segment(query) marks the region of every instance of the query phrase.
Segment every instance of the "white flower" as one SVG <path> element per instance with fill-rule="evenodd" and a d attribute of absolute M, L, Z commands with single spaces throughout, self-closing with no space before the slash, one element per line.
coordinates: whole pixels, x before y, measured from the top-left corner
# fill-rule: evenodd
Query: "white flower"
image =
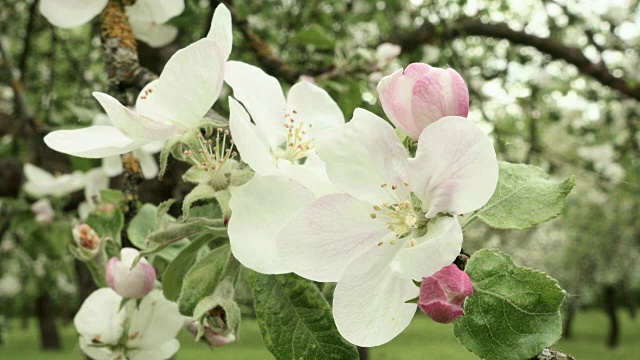
<path fill-rule="evenodd" d="M 376 49 L 376 57 L 378 69 L 384 69 L 390 65 L 401 53 L 401 46 L 385 42 L 379 45 Z"/>
<path fill-rule="evenodd" d="M 32 204 L 30 208 L 31 210 L 36 216 L 35 218 L 36 222 L 46 224 L 50 224 L 55 216 L 55 212 L 49 200 L 45 198 L 46 199 L 41 199 Z"/>
<path fill-rule="evenodd" d="M 159 169 L 158 165 L 153 155 L 161 151 L 165 144 L 165 141 L 158 141 L 156 142 L 152 142 L 132 151 L 132 155 L 138 159 L 139 159 L 142 173 L 146 180 L 154 178 L 158 175 Z M 102 158 L 102 169 L 107 176 L 112 177 L 122 174 L 124 168 L 119 154 Z M 112 126 L 108 116 L 99 112 L 94 118 L 93 123 L 94 126 Z"/>
<path fill-rule="evenodd" d="M 419 290 L 412 281 L 428 277 L 453 261 L 459 253 L 462 242 L 462 230 L 455 216 L 478 209 L 488 201 L 496 187 L 498 176 L 498 166 L 493 146 L 485 134 L 474 124 L 462 117 L 447 117 L 428 126 L 419 137 L 417 154 L 411 160 L 391 125 L 366 110 L 356 109 L 353 120 L 340 128 L 325 131 L 316 138 L 318 155 L 325 161 L 329 180 L 346 194 L 332 194 L 319 198 L 290 217 L 278 235 L 277 252 L 280 260 L 297 274 L 314 281 L 337 282 L 333 306 L 336 325 L 345 339 L 359 346 L 376 346 L 387 342 L 397 335 L 410 323 L 417 305 L 404 303 L 418 295 Z"/>
<path fill-rule="evenodd" d="M 185 7 L 184 0 L 137 0 L 134 5 L 126 7 L 127 16 L 137 39 L 144 41 L 154 47 L 164 46 L 174 40 L 177 35 L 177 28 L 164 24 L 172 18 L 181 14 Z M 109 0 L 41 0 L 39 7 L 42 14 L 52 25 L 64 28 L 72 28 L 85 24 L 101 12 L 107 4 Z"/>
<path fill-rule="evenodd" d="M 113 126 L 92 126 L 84 129 L 54 131 L 45 137 L 46 144 L 54 150 L 76 156 L 88 158 L 101 158 L 126 153 L 158 141 L 165 141 L 175 136 L 183 134 L 199 125 L 208 111 L 218 98 L 223 82 L 224 63 L 228 57 L 231 50 L 231 25 L 230 12 L 221 4 L 216 10 L 208 36 L 175 53 L 167 63 L 159 79 L 147 84 L 138 97 L 134 112 L 121 104 L 114 98 L 106 94 L 97 92 L 92 93 L 105 110 Z"/>
<path fill-rule="evenodd" d="M 243 103 L 248 112 L 234 99 L 230 97 L 230 128 L 234 143 L 243 159 L 257 174 L 245 185 L 230 189 L 232 196 L 229 204 L 232 214 L 229 224 L 229 237 L 234 256 L 245 266 L 264 273 L 283 273 L 291 271 L 277 258 L 275 242 L 279 229 L 290 215 L 319 196 L 336 191 L 327 178 L 324 164 L 314 152 L 314 136 L 324 130 L 344 125 L 344 117 L 338 106 L 324 90 L 306 81 L 299 82 L 292 87 L 286 99 L 277 80 L 256 67 L 239 62 L 227 62 L 225 80 L 233 89 L 234 97 Z"/>
<path fill-rule="evenodd" d="M 48 196 L 61 197 L 82 189 L 84 186 L 84 174 L 78 171 L 68 174 L 58 176 L 54 176 L 48 172 L 32 164 L 25 164 L 23 169 L 26 181 L 23 187 L 24 191 L 35 198 L 40 198 Z"/>
<path fill-rule="evenodd" d="M 79 217 L 85 220 L 89 213 L 95 209 L 100 199 L 100 191 L 109 187 L 109 179 L 103 170 L 104 169 L 96 168 L 87 172 L 85 179 L 84 193 L 85 197 L 85 201 L 79 204 L 78 209 Z"/>
<path fill-rule="evenodd" d="M 168 301 L 164 298 L 161 291 L 157 290 L 152 292 L 141 301 L 139 306 L 136 310 L 133 302 L 129 302 L 123 310 L 119 310 L 122 297 L 109 288 L 101 288 L 92 293 L 84 302 L 74 319 L 74 324 L 80 336 L 79 341 L 81 350 L 88 356 L 97 360 L 125 359 L 134 360 L 160 360 L 169 359 L 178 351 L 180 344 L 175 338 L 182 326 L 184 318 L 178 311 L 176 304 Z"/>
<path fill-rule="evenodd" d="M 5 274 L 0 280 L 0 297 L 9 298 L 13 297 L 19 293 L 22 287 L 18 277 L 12 274 Z"/>

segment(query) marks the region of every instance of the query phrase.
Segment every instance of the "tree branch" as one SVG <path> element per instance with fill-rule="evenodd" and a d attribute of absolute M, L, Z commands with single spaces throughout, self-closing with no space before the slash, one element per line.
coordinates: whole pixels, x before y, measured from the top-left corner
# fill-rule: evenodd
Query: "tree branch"
<path fill-rule="evenodd" d="M 622 79 L 615 77 L 606 67 L 603 63 L 594 63 L 586 57 L 579 48 L 569 46 L 553 39 L 540 37 L 521 31 L 514 30 L 502 23 L 487 23 L 471 18 L 463 18 L 456 21 L 443 31 L 439 31 L 436 26 L 428 22 L 417 29 L 391 37 L 389 41 L 401 46 L 405 52 L 418 48 L 421 44 L 431 44 L 443 40 L 449 40 L 471 36 L 478 36 L 509 40 L 513 44 L 533 47 L 543 53 L 547 54 L 556 59 L 560 59 L 577 67 L 580 72 L 591 77 L 602 84 L 616 90 L 629 97 L 640 100 L 640 87 L 630 85 Z"/>
<path fill-rule="evenodd" d="M 132 105 L 135 100 L 135 95 L 128 93 L 129 89 L 141 90 L 146 84 L 158 78 L 155 74 L 140 65 L 137 50 L 137 43 L 134 37 L 131 27 L 128 22 L 124 6 L 133 2 L 129 0 L 110 0 L 101 14 L 101 39 L 105 54 L 106 71 L 109 79 L 109 93 L 125 104 Z"/>

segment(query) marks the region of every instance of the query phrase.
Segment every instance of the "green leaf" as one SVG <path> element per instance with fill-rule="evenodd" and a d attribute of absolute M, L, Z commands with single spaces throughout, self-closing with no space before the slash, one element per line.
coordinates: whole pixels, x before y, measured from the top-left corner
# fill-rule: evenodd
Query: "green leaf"
<path fill-rule="evenodd" d="M 204 184 L 197 185 L 185 198 L 184 197 L 182 210 L 184 219 L 189 218 L 189 212 L 191 207 L 193 203 L 197 201 L 209 199 L 214 199 L 216 191 L 211 186 Z"/>
<path fill-rule="evenodd" d="M 314 283 L 292 274 L 278 275 L 271 275 L 255 274 L 252 288 L 257 316 L 264 342 L 269 350 L 278 360 L 291 359 L 320 360 L 337 359 L 341 360 L 358 359 L 358 354 L 355 346 L 343 339 L 336 328 L 333 318 L 331 308 Z"/>
<path fill-rule="evenodd" d="M 324 50 L 331 49 L 335 48 L 335 40 L 330 36 L 326 30 L 317 24 L 313 24 L 297 33 L 294 37 L 294 40 L 302 44 L 311 45 L 315 46 L 318 49 Z"/>
<path fill-rule="evenodd" d="M 464 306 L 465 315 L 458 318 L 454 323 L 454 334 L 467 349 L 484 359 L 499 360 L 515 360 L 528 359 L 538 354 L 543 349 L 560 339 L 562 328 L 560 309 L 565 297 L 565 293 L 554 279 L 543 273 L 532 269 L 516 266 L 508 255 L 498 250 L 484 249 L 475 253 L 468 261 L 465 270 L 473 283 L 474 295 L 466 299 Z"/>
<path fill-rule="evenodd" d="M 119 207 L 124 205 L 123 197 L 123 193 L 122 192 L 118 190 L 108 189 L 104 189 L 100 191 L 100 199 L 101 203 L 106 204 L 113 204 Z"/>
<path fill-rule="evenodd" d="M 118 244 L 121 244 L 121 231 L 124 225 L 124 216 L 122 212 L 119 208 L 113 208 L 113 209 L 101 211 L 94 211 L 87 216 L 85 223 L 92 227 L 101 238 L 103 242 L 107 239 L 111 239 Z"/>
<path fill-rule="evenodd" d="M 168 266 L 162 276 L 163 292 L 166 298 L 171 301 L 176 301 L 179 299 L 182 288 L 183 280 L 185 275 L 196 262 L 200 251 L 202 247 L 212 240 L 212 236 L 205 234 L 197 238 L 179 253 Z"/>
<path fill-rule="evenodd" d="M 180 313 L 186 316 L 192 316 L 197 305 L 204 298 L 212 294 L 220 281 L 231 255 L 230 248 L 228 244 L 215 249 L 210 253 L 201 259 L 189 270 L 184 278 L 180 296 L 178 302 Z"/>
<path fill-rule="evenodd" d="M 490 226 L 499 229 L 514 229 L 521 230 L 526 229 L 556 217 L 562 213 L 565 207 L 567 196 L 575 185 L 575 178 L 571 177 L 562 182 L 553 181 L 541 168 L 535 166 L 522 164 L 513 164 L 506 162 L 499 162 L 499 181 L 495 192 L 486 205 L 471 216 L 468 223 L 477 217 Z"/>

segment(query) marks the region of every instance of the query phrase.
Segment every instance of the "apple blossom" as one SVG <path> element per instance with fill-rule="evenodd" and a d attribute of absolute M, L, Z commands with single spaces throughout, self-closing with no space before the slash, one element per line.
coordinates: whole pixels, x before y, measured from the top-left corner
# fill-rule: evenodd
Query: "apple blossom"
<path fill-rule="evenodd" d="M 394 125 L 416 141 L 423 130 L 429 125 L 446 116 L 458 116 L 467 117 L 469 109 L 469 96 L 467 87 L 461 76 L 454 69 L 447 69 L 435 68 L 423 63 L 414 63 L 382 79 L 379 83 L 377 88 L 384 111 Z"/>
<path fill-rule="evenodd" d="M 136 38 L 145 42 L 154 47 L 164 46 L 174 40 L 177 35 L 177 30 L 174 26 L 164 25 L 170 19 L 181 14 L 184 10 L 185 6 L 184 0 L 137 0 L 134 5 L 126 7 L 126 12 Z M 101 12 L 107 4 L 109 0 L 41 0 L 39 6 L 40 12 L 52 25 L 64 28 L 72 28 L 85 24 Z"/>
<path fill-rule="evenodd" d="M 44 139 L 47 145 L 54 150 L 76 156 L 88 158 L 101 158 L 126 153 L 158 141 L 164 141 L 184 134 L 202 124 L 205 115 L 217 99 L 222 88 L 223 80 L 224 64 L 231 50 L 231 23 L 229 10 L 221 4 L 216 10 L 208 36 L 175 53 L 168 61 L 159 79 L 146 85 L 138 97 L 134 111 L 124 106 L 111 96 L 100 92 L 93 92 L 94 96 L 105 110 L 113 126 L 95 126 L 74 130 L 61 130 L 50 133 Z"/>
<path fill-rule="evenodd" d="M 122 296 L 126 298 L 130 298 L 141 299 L 151 292 L 155 288 L 156 272 L 152 265 L 148 263 L 145 258 L 141 258 L 137 265 L 132 268 L 134 261 L 140 252 L 133 248 L 121 248 L 120 258 L 114 257 L 108 261 L 106 271 L 106 276 L 109 287 Z"/>
<path fill-rule="evenodd" d="M 89 213 L 95 209 L 97 203 L 99 203 L 101 190 L 108 188 L 109 184 L 109 178 L 101 168 L 96 168 L 87 172 L 85 179 L 85 185 L 84 189 L 85 201 L 79 204 L 78 208 L 78 212 L 80 219 L 86 219 Z"/>
<path fill-rule="evenodd" d="M 435 321 L 441 323 L 450 323 L 463 314 L 462 304 L 467 296 L 473 295 L 473 289 L 471 281 L 468 275 L 454 264 L 450 264 L 432 275 L 423 279 L 420 288 L 420 293 L 418 302 L 418 306 L 424 313 Z"/>
<path fill-rule="evenodd" d="M 150 179 L 154 178 L 158 175 L 159 169 L 158 165 L 153 155 L 161 151 L 165 144 L 164 140 L 156 142 L 152 142 L 132 151 L 133 156 L 139 159 L 142 173 L 146 179 Z M 102 169 L 107 176 L 112 177 L 122 174 L 124 168 L 119 154 L 102 158 Z M 94 118 L 92 125 L 97 126 L 112 126 L 108 116 L 102 113 L 98 113 Z"/>
<path fill-rule="evenodd" d="M 50 201 L 47 199 L 40 199 L 31 205 L 30 210 L 36 215 L 35 220 L 39 223 L 50 224 L 53 220 L 55 213 Z"/>
<path fill-rule="evenodd" d="M 226 345 L 235 341 L 236 339 L 235 335 L 232 332 L 225 336 L 220 335 L 211 329 L 209 325 L 206 322 L 203 324 L 204 328 L 204 333 L 201 338 L 208 344 L 213 347 L 220 347 Z M 184 328 L 194 336 L 197 336 L 200 325 L 198 321 L 187 320 L 184 325 Z"/>
<path fill-rule="evenodd" d="M 50 173 L 32 164 L 25 164 L 23 170 L 26 180 L 23 188 L 26 193 L 36 198 L 41 198 L 46 196 L 61 197 L 70 194 L 83 188 L 85 175 L 82 172 L 76 171 L 70 174 L 66 174 L 58 176 L 54 176 Z"/>
<path fill-rule="evenodd" d="M 318 155 L 326 162 L 327 174 L 332 183 L 346 193 L 320 197 L 291 216 L 278 235 L 277 254 L 282 262 L 300 276 L 316 281 L 337 283 L 334 295 L 333 310 L 338 330 L 348 341 L 360 346 L 376 346 L 387 342 L 397 335 L 408 325 L 416 310 L 416 304 L 405 303 L 419 294 L 413 280 L 428 277 L 453 261 L 461 250 L 462 230 L 455 216 L 478 209 L 488 201 L 496 187 L 498 176 L 498 165 L 493 147 L 487 136 L 475 125 L 463 117 L 447 117 L 427 127 L 419 137 L 416 155 L 411 160 L 394 130 L 381 118 L 363 109 L 356 109 L 353 120 L 342 127 L 325 131 L 316 137 Z"/>
<path fill-rule="evenodd" d="M 242 158 L 257 174 L 243 186 L 229 188 L 232 195 L 229 205 L 233 213 L 229 222 L 229 238 L 234 256 L 245 266 L 263 273 L 284 273 L 290 270 L 277 258 L 275 241 L 278 230 L 290 215 L 319 196 L 336 191 L 327 178 L 324 164 L 316 155 L 314 149 L 314 137 L 326 129 L 334 128 L 344 124 L 344 117 L 338 106 L 324 90 L 306 81 L 299 82 L 291 88 L 286 99 L 277 80 L 256 67 L 244 63 L 231 61 L 227 65 L 225 80 L 233 89 L 233 96 L 243 104 L 230 97 L 230 129 L 235 144 Z"/>
<path fill-rule="evenodd" d="M 376 54 L 377 66 L 378 70 L 384 69 L 390 65 L 401 53 L 401 46 L 389 43 L 381 43 L 376 49 Z"/>
<path fill-rule="evenodd" d="M 109 288 L 101 288 L 92 293 L 85 301 L 80 308 L 74 319 L 74 324 L 79 334 L 80 349 L 90 358 L 100 359 L 162 360 L 171 358 L 179 349 L 180 345 L 175 337 L 181 328 L 184 320 L 183 316 L 179 314 L 176 304 L 166 300 L 161 291 L 157 290 L 152 292 L 142 300 L 137 308 L 133 302 L 128 302 L 122 310 L 120 306 L 123 298 Z"/>

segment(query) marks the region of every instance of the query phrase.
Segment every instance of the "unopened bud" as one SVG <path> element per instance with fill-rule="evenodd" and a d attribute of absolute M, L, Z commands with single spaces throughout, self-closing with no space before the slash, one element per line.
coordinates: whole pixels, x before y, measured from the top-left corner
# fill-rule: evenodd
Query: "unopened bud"
<path fill-rule="evenodd" d="M 84 223 L 80 222 L 75 225 L 72 230 L 73 237 L 75 242 L 78 246 L 82 253 L 86 254 L 90 258 L 96 255 L 100 251 L 101 240 L 99 236 L 92 227 Z"/>
<path fill-rule="evenodd" d="M 220 347 L 228 344 L 235 341 L 237 339 L 233 333 L 229 333 L 226 337 L 219 334 L 212 330 L 206 322 L 201 326 L 204 326 L 204 331 L 200 340 L 204 340 L 208 344 L 213 347 Z M 184 328 L 194 336 L 197 336 L 199 326 L 198 321 L 189 321 L 189 320 L 185 323 Z"/>
<path fill-rule="evenodd" d="M 144 297 L 153 290 L 155 286 L 156 274 L 155 269 L 149 264 L 145 258 L 141 258 L 137 265 L 132 268 L 134 261 L 139 254 L 139 251 L 133 248 L 121 248 L 121 258 L 113 257 L 108 261 L 106 271 L 106 276 L 109 287 L 122 296 L 126 298 L 140 299 Z"/>
<path fill-rule="evenodd" d="M 473 294 L 473 288 L 470 279 L 466 273 L 458 268 L 454 263 L 443 268 L 431 276 L 423 279 L 420 290 L 418 305 L 425 314 L 435 321 L 441 323 L 450 323 L 464 313 L 462 306 L 465 298 Z"/>

